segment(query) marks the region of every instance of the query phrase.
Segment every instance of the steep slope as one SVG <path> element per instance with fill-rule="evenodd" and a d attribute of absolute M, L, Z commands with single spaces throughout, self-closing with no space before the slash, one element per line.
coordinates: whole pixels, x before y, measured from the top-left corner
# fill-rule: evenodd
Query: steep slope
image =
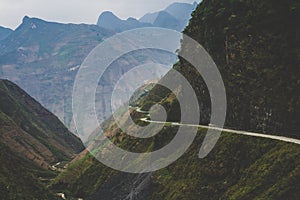
<path fill-rule="evenodd" d="M 16 151 L 32 161 L 41 167 L 48 169 L 51 163 L 59 162 L 59 161 L 70 158 L 77 153 L 83 150 L 83 146 L 79 138 L 70 133 L 56 117 L 28 95 L 20 88 L 11 82 L 4 80 L 0 80 L 0 89 L 1 95 L 0 99 L 1 103 L 0 109 L 1 115 L 1 139 L 2 143 L 10 147 L 12 151 Z"/>
<path fill-rule="evenodd" d="M 1 164 L 0 171 L 0 195 L 1 199 L 56 199 L 52 192 L 47 189 L 45 183 L 49 179 L 54 178 L 56 174 L 51 166 L 58 162 L 69 161 L 76 154 L 83 150 L 84 147 L 79 138 L 69 132 L 59 120 L 54 115 L 44 108 L 15 84 L 6 80 L 0 80 L 0 149 L 1 147 L 0 160 Z"/>
<path fill-rule="evenodd" d="M 223 1 L 211 0 L 204 0 L 197 8 L 190 23 L 185 32 L 203 45 L 212 56 L 221 72 L 226 86 L 228 98 L 228 118 L 225 125 L 244 130 L 253 130 L 297 137 L 294 133 L 299 133 L 299 127 L 295 124 L 299 116 L 299 58 L 299 45 L 299 28 L 296 24 L 300 11 L 299 5 L 294 1 L 285 1 L 274 3 L 268 0 L 262 1 L 257 0 L 253 1 L 227 0 Z M 204 159 L 198 159 L 199 149 L 205 135 L 206 129 L 199 129 L 196 139 L 191 147 L 182 157 L 167 168 L 152 173 L 138 175 L 122 173 L 112 170 L 100 163 L 87 152 L 83 152 L 53 183 L 52 187 L 56 189 L 63 189 L 71 195 L 91 199 L 165 199 L 169 200 L 208 199 L 298 199 L 300 195 L 299 191 L 300 179 L 300 149 L 298 145 L 288 143 L 237 135 L 223 132 L 221 137 L 212 152 Z M 160 133 L 151 139 L 134 139 L 118 128 L 116 123 L 108 121 L 106 126 L 106 133 L 114 144 L 133 152 L 147 152 L 156 150 L 169 143 L 172 139 L 177 130 L 176 126 L 171 126 L 167 123 Z M 182 59 L 174 67 L 188 79 L 198 96 L 203 115 L 202 123 L 209 123 L 210 109 L 210 104 L 205 86 L 200 75 L 195 72 L 191 66 Z M 144 110 L 158 102 L 166 107 L 169 121 L 179 120 L 178 103 L 169 91 L 157 86 L 141 102 Z M 131 116 L 137 119 L 141 117 L 136 111 L 132 111 Z M 182 51 L 192 51 L 187 49 L 183 40 Z M 161 80 L 174 78 L 167 75 Z"/>
<path fill-rule="evenodd" d="M 255 2 L 234 0 L 221 2 L 215 1 L 204 1 L 201 5 L 202 9 L 198 9 L 193 13 L 193 17 L 184 33 L 197 40 L 210 53 L 217 65 L 223 78 L 226 90 L 228 102 L 228 108 L 226 126 L 244 130 L 248 130 L 272 133 L 282 135 L 286 134 L 295 137 L 300 137 L 299 133 L 298 120 L 300 116 L 300 97 L 299 86 L 300 62 L 299 53 L 300 29 L 297 25 L 297 20 L 300 16 L 298 1 L 286 1 L 274 4 L 269 0 Z M 192 74 L 193 70 L 182 58 L 179 70 L 191 81 L 197 93 L 203 98 L 208 98 L 200 95 L 205 90 L 205 86 L 200 79 L 194 79 Z M 209 102 L 204 102 L 204 107 L 209 107 Z M 186 50 L 183 43 L 183 51 Z"/>
<path fill-rule="evenodd" d="M 153 24 L 156 27 L 161 27 L 176 30 L 180 31 L 181 27 L 181 26 L 178 20 L 174 17 L 168 13 L 164 11 L 160 11 L 162 12 L 159 12 Z"/>
<path fill-rule="evenodd" d="M 196 6 L 197 8 L 197 4 L 195 1 L 193 4 L 183 3 L 175 2 L 168 6 L 164 11 L 167 12 L 172 15 L 178 19 L 185 19 L 191 16 L 192 15 L 188 14 L 195 10 Z"/>
<path fill-rule="evenodd" d="M 0 26 L 0 40 L 2 40 L 8 37 L 13 31 L 13 30 L 6 28 Z"/>
<path fill-rule="evenodd" d="M 179 24 L 179 30 L 183 30 L 188 24 L 189 21 L 191 17 L 191 13 L 196 9 L 197 5 L 196 1 L 192 4 L 182 3 L 174 3 L 168 6 L 164 11 L 175 17 L 178 20 Z"/>
<path fill-rule="evenodd" d="M 198 3 L 194 2 L 193 4 L 183 3 L 173 3 L 163 10 L 158 12 L 150 13 L 145 14 L 145 15 L 138 20 L 141 22 L 154 24 L 152 25 L 165 28 L 175 29 L 173 30 L 182 31 L 187 26 L 188 22 L 191 17 L 191 14 L 195 9 Z"/>
<path fill-rule="evenodd" d="M 69 127 L 71 122 L 71 93 L 77 70 L 85 58 L 91 50 L 106 38 L 114 34 L 113 32 L 101 28 L 95 25 L 75 24 L 63 24 L 51 22 L 47 22 L 40 19 L 24 17 L 22 24 L 7 38 L 0 42 L 0 77 L 15 82 L 57 116 Z"/>
<path fill-rule="evenodd" d="M 10 150 L 10 148 L 1 142 L 0 149 L 0 159 L 1 163 L 0 168 L 0 198 L 2 199 L 13 200 L 24 199 L 28 200 L 33 199 L 37 200 L 39 199 L 60 200 L 57 196 L 46 188 L 46 184 L 42 181 L 44 180 L 53 179 L 57 173 L 42 169 L 33 164 L 32 162 L 25 158 L 22 155 L 18 155 L 15 151 Z"/>

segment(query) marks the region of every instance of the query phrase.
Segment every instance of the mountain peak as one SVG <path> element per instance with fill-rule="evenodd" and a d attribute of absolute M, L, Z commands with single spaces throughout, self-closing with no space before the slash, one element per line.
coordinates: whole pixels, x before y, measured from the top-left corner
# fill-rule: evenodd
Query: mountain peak
<path fill-rule="evenodd" d="M 175 30 L 182 31 L 187 24 L 191 16 L 192 11 L 195 10 L 195 9 L 197 5 L 197 1 L 192 4 L 179 2 L 174 2 L 168 6 L 163 10 L 156 12 L 152 13 L 148 13 L 139 19 L 140 22 L 153 24 L 156 26 L 160 26 L 164 28 L 170 28 Z"/>
<path fill-rule="evenodd" d="M 102 15 L 99 16 L 99 20 L 102 20 L 100 19 L 105 20 L 113 20 L 111 19 L 116 20 L 122 20 L 116 16 L 113 12 L 109 11 L 106 11 L 100 14 Z"/>
<path fill-rule="evenodd" d="M 126 20 L 129 21 L 138 21 L 138 20 L 132 17 L 130 17 Z"/>
<path fill-rule="evenodd" d="M 22 22 L 24 23 L 30 20 L 30 17 L 26 16 L 24 16 Z"/>
<path fill-rule="evenodd" d="M 104 11 L 99 17 L 97 24 L 98 26 L 106 29 L 111 30 L 118 32 L 121 32 L 126 30 L 135 29 L 133 28 L 148 27 L 152 25 L 140 22 L 137 19 L 130 17 L 126 20 L 123 20 L 119 18 L 113 13 L 109 11 Z"/>

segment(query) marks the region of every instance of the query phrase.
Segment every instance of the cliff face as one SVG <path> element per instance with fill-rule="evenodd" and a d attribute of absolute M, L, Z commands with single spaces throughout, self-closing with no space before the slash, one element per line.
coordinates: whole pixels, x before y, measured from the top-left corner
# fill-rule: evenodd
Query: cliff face
<path fill-rule="evenodd" d="M 288 1 L 276 2 L 268 0 L 262 1 L 241 1 L 237 0 L 219 1 L 212 0 L 208 1 L 203 1 L 194 13 L 189 25 L 184 32 L 199 42 L 210 54 L 216 63 L 222 75 L 225 85 L 228 102 L 228 108 L 226 126 L 233 127 L 244 130 L 253 130 L 278 134 L 287 134 L 295 137 L 299 137 L 297 123 L 300 116 L 299 85 L 300 60 L 299 55 L 300 49 L 299 45 L 300 37 L 300 30 L 297 20 L 300 16 L 300 10 L 298 1 Z M 181 59 L 180 70 L 193 84 L 199 96 L 205 89 L 203 82 L 193 76 L 193 69 L 185 62 Z M 209 107 L 209 101 L 206 101 L 203 107 Z M 183 43 L 182 51 L 186 50 Z"/>
<path fill-rule="evenodd" d="M 268 0 L 264 1 L 216 0 L 204 0 L 197 8 L 185 33 L 201 43 L 210 54 L 216 63 L 221 73 L 225 83 L 228 101 L 228 109 L 226 125 L 238 129 L 264 131 L 297 137 L 294 133 L 300 132 L 296 123 L 299 118 L 299 46 L 296 45 L 299 40 L 299 29 L 296 25 L 300 10 L 299 5 L 294 1 L 274 2 Z M 198 159 L 199 149 L 206 133 L 206 129 L 199 129 L 196 139 L 193 144 L 183 156 L 167 168 L 148 174 L 138 175 L 122 173 L 111 169 L 100 163 L 87 152 L 83 152 L 53 183 L 52 188 L 63 189 L 71 195 L 93 199 L 164 199 L 168 200 L 209 199 L 295 199 L 299 196 L 300 158 L 299 145 L 232 134 L 224 132 L 212 152 L 204 159 Z M 176 133 L 178 127 L 166 125 L 160 133 L 151 139 L 135 140 L 119 129 L 115 122 L 107 121 L 106 133 L 115 144 L 124 149 L 135 152 L 145 152 L 157 150 L 170 142 Z M 209 123 L 210 109 L 210 102 L 205 84 L 201 78 L 185 60 L 181 60 L 173 67 L 186 77 L 197 93 L 202 111 L 201 123 Z M 178 103 L 169 90 L 156 86 L 139 102 L 142 110 L 146 110 L 157 102 L 163 105 L 168 113 L 168 121 L 180 121 L 180 115 Z M 184 40 L 181 51 L 193 51 L 186 48 Z M 139 118 L 137 114 L 133 111 L 132 118 Z M 164 79 L 173 79 L 167 74 Z"/>

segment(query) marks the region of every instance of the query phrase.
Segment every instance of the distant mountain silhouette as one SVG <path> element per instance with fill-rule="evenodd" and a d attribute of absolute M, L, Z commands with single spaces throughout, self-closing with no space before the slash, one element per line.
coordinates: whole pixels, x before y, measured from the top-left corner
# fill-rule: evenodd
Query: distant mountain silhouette
<path fill-rule="evenodd" d="M 22 24 L 4 40 L 0 41 L 0 78 L 10 80 L 16 83 L 48 109 L 56 115 L 71 130 L 75 130 L 72 121 L 72 97 L 73 85 L 78 69 L 88 54 L 105 39 L 115 34 L 115 32 L 100 27 L 95 25 L 77 24 L 64 24 L 52 22 L 48 22 L 37 18 L 24 17 Z M 103 93 L 107 94 L 114 89 L 115 80 L 118 80 L 126 72 L 134 66 L 149 62 L 160 63 L 171 67 L 177 59 L 177 57 L 166 52 L 146 50 L 126 55 L 116 61 L 107 72 L 99 83 L 99 90 L 96 95 L 97 105 L 103 105 L 107 98 Z M 109 112 L 109 105 L 107 108 L 98 110 L 100 120 L 104 116 L 105 112 Z M 134 23 L 135 19 L 129 19 L 126 21 Z M 107 16 L 113 17 L 113 15 L 107 13 Z M 115 19 L 116 25 L 119 21 Z"/>
<path fill-rule="evenodd" d="M 108 11 L 106 11 L 101 14 L 98 20 L 97 25 L 103 28 L 104 28 L 118 32 L 122 32 L 123 31 L 132 29 L 137 28 L 153 26 L 151 24 L 147 23 L 143 23 L 134 18 L 128 18 L 127 20 L 123 20 L 114 15 L 112 12 Z"/>
<path fill-rule="evenodd" d="M 95 25 L 77 24 L 64 24 L 53 22 L 49 22 L 35 18 L 24 17 L 22 24 L 5 39 L 0 41 L 0 78 L 8 79 L 16 83 L 32 96 L 44 105 L 48 109 L 59 117 L 69 127 L 71 115 L 65 113 L 70 113 L 71 107 L 70 99 L 73 84 L 78 68 L 90 51 L 106 38 L 111 36 L 115 33 L 99 27 Z"/>
<path fill-rule="evenodd" d="M 180 23 L 175 17 L 164 11 L 160 11 L 162 12 L 159 12 L 153 24 L 155 27 L 159 27 L 171 29 L 180 31 L 181 28 Z"/>
<path fill-rule="evenodd" d="M 148 13 L 138 20 L 134 18 L 128 18 L 127 20 L 123 20 L 119 18 L 110 11 L 103 12 L 99 17 L 97 24 L 99 26 L 106 29 L 112 30 L 116 32 L 120 32 L 136 28 L 147 27 L 158 27 L 171 29 L 179 31 L 183 30 L 187 24 L 191 16 L 192 11 L 196 8 L 197 4 L 196 2 L 192 4 L 184 3 L 174 3 L 170 5 L 164 10 L 153 13 Z"/>
<path fill-rule="evenodd" d="M 184 3 L 174 3 L 170 5 L 165 9 L 162 11 L 152 13 L 148 13 L 139 19 L 140 22 L 155 24 L 153 25 L 165 28 L 170 28 L 175 30 L 182 31 L 188 23 L 189 19 L 191 18 L 191 14 L 195 9 L 197 5 L 196 1 L 192 4 Z M 176 26 L 175 23 L 175 19 L 176 21 Z"/>

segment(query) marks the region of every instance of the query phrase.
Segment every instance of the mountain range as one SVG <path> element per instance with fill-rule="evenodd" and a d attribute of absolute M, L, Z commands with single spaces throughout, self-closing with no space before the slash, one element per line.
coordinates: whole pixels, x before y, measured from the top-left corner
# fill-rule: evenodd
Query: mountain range
<path fill-rule="evenodd" d="M 138 20 L 131 17 L 126 20 L 120 19 L 111 12 L 107 11 L 102 13 L 99 17 L 97 25 L 104 28 L 118 32 L 120 32 L 137 28 L 148 27 L 156 27 L 172 29 L 178 31 L 182 31 L 185 27 L 191 17 L 192 11 L 196 8 L 197 4 L 195 1 L 193 4 L 183 3 L 174 3 L 170 5 L 165 9 L 161 11 L 146 14 Z"/>
<path fill-rule="evenodd" d="M 192 18 L 184 33 L 199 41 L 210 54 L 216 63 L 222 75 L 226 88 L 228 103 L 228 112 L 225 126 L 240 130 L 257 132 L 299 138 L 299 129 L 296 125 L 299 116 L 299 80 L 299 59 L 296 55 L 300 46 L 294 45 L 299 39 L 299 26 L 296 26 L 300 8 L 298 4 L 291 2 L 284 2 L 274 5 L 271 0 L 261 1 L 217 1 L 203 0 L 194 13 Z M 192 145 L 182 157 L 166 168 L 153 172 L 134 175 L 117 171 L 105 166 L 87 152 L 82 152 L 60 176 L 56 178 L 51 187 L 55 190 L 64 190 L 69 196 L 82 197 L 89 199 L 162 199 L 169 200 L 208 199 L 298 199 L 299 195 L 300 175 L 300 153 L 298 145 L 285 142 L 239 135 L 224 131 L 213 150 L 207 157 L 199 159 L 199 150 L 204 138 L 207 129 L 199 127 L 196 139 Z M 139 139 L 130 137 L 112 120 L 107 120 L 103 126 L 106 134 L 114 145 L 131 152 L 153 152 L 170 143 L 178 130 L 178 126 L 166 123 L 163 129 L 154 137 L 147 139 Z M 149 93 L 139 100 L 136 104 L 143 111 L 149 110 L 152 105 L 159 104 L 165 108 L 168 115 L 167 121 L 180 123 L 181 116 L 179 103 L 172 92 L 157 84 Z M 173 67 L 187 79 L 194 89 L 199 99 L 202 118 L 199 123 L 205 124 L 209 123 L 210 113 L 210 96 L 200 74 L 182 58 Z M 132 109 L 130 116 L 135 119 L 139 125 L 145 125 L 139 119 L 142 115 L 139 111 Z M 181 51 L 191 51 L 183 39 Z M 168 73 L 160 82 L 171 80 L 175 77 Z M 77 174 L 73 172 L 82 169 L 85 173 Z M 180 84 L 176 90 L 180 93 Z M 132 161 L 139 163 L 139 159 Z"/>
<path fill-rule="evenodd" d="M 107 12 L 103 12 L 99 17 L 97 24 L 100 27 L 110 30 L 117 31 L 115 32 L 120 32 L 136 28 L 149 27 L 153 25 L 149 23 L 143 23 L 134 18 L 128 18 L 127 20 L 123 20 L 119 18 L 111 12 L 109 11 L 105 11 Z"/>
<path fill-rule="evenodd" d="M 204 158 L 199 159 L 199 149 L 207 132 L 207 128 L 198 127 L 194 142 L 180 158 L 167 167 L 150 173 L 133 174 L 118 171 L 106 166 L 93 156 L 98 153 L 104 156 L 109 155 L 110 147 L 100 152 L 84 150 L 80 139 L 74 135 L 50 112 L 42 106 L 44 103 L 51 110 L 64 113 L 71 110 L 70 97 L 73 81 L 79 66 L 90 50 L 102 41 L 122 30 L 108 30 L 95 25 L 60 24 L 33 18 L 25 17 L 22 24 L 4 40 L 0 41 L 0 53 L 1 75 L 17 82 L 24 90 L 8 80 L 0 80 L 0 162 L 0 199 L 89 199 L 118 200 L 122 199 L 145 200 L 163 199 L 169 200 L 228 199 L 298 199 L 300 195 L 300 152 L 299 145 L 282 141 L 236 134 L 229 131 L 223 131 L 213 150 Z M 225 124 L 227 128 L 295 138 L 299 138 L 298 120 L 300 116 L 299 89 L 299 53 L 300 29 L 298 25 L 300 14 L 300 4 L 295 1 L 280 1 L 275 4 L 272 0 L 254 0 L 250 1 L 232 0 L 217 1 L 213 0 L 203 0 L 196 8 L 184 32 L 202 45 L 211 56 L 221 73 L 226 89 L 228 110 Z M 168 121 L 157 135 L 150 138 L 135 138 L 127 134 L 112 118 L 108 118 L 102 125 L 105 134 L 113 144 L 125 150 L 137 153 L 144 152 L 152 152 L 160 149 L 172 141 L 179 129 L 181 120 L 180 104 L 174 93 L 158 84 L 141 91 L 145 92 L 133 103 L 134 107 L 129 110 L 130 116 L 138 125 L 144 126 L 150 123 L 141 120 L 153 105 L 159 104 L 165 108 Z M 143 51 L 138 54 L 132 53 L 116 61 L 106 73 L 103 80 L 99 85 L 96 96 L 100 97 L 113 89 L 113 84 L 133 65 L 137 65 L 144 61 L 174 62 L 173 57 L 160 51 L 153 52 Z M 173 68 L 185 77 L 195 92 L 198 99 L 201 117 L 199 124 L 209 124 L 211 115 L 211 97 L 202 76 L 183 58 L 179 57 Z M 187 46 L 187 40 L 182 38 L 180 53 L 197 52 Z M 172 81 L 175 77 L 168 72 L 159 82 Z M 184 93 L 179 83 L 175 89 L 177 97 Z M 142 19 L 157 21 L 153 14 Z M 28 90 L 42 105 L 25 93 Z M 167 10 L 179 13 L 181 12 L 172 6 Z M 99 99 L 97 106 L 102 105 L 103 99 Z M 141 23 L 154 23 L 149 20 Z M 126 124 L 128 117 L 121 122 Z M 62 117 L 70 120 L 72 116 Z M 156 57 L 163 54 L 160 60 Z M 139 164 L 140 159 L 133 161 Z M 122 69 L 114 70 L 116 66 Z"/>
<path fill-rule="evenodd" d="M 35 18 L 30 18 L 26 16 L 23 20 L 22 24 L 4 40 L 0 41 L 0 71 L 1 77 L 13 81 L 22 87 L 26 91 L 59 117 L 65 124 L 69 125 L 72 117 L 70 113 L 71 107 L 71 96 L 74 80 L 78 69 L 84 59 L 92 49 L 105 39 L 113 35 L 114 33 L 94 25 L 77 24 L 62 24 L 53 22 L 49 22 Z"/>
<path fill-rule="evenodd" d="M 152 13 L 149 13 L 140 18 L 139 21 L 145 23 L 149 23 L 153 24 L 153 26 L 157 27 L 170 28 L 178 31 L 182 31 L 188 24 L 192 11 L 194 11 L 197 6 L 196 2 L 192 3 L 194 4 L 182 3 L 174 3 L 170 5 L 165 9 L 161 11 Z"/>
<path fill-rule="evenodd" d="M 71 101 L 74 81 L 81 64 L 91 51 L 99 44 L 119 31 L 140 27 L 141 23 L 133 18 L 124 21 L 119 19 L 110 12 L 104 12 L 100 17 L 104 24 L 104 28 L 96 25 L 76 24 L 64 24 L 53 22 L 49 22 L 36 18 L 24 17 L 20 26 L 15 30 L 10 32 L 5 39 L 0 40 L 0 78 L 8 79 L 16 83 L 48 109 L 56 115 L 70 130 L 76 131 L 72 119 L 72 103 Z M 101 94 L 113 91 L 115 81 L 133 66 L 132 64 L 138 65 L 152 61 L 155 61 L 171 67 L 176 60 L 176 56 L 161 52 L 159 53 L 149 50 L 136 54 L 126 55 L 112 66 L 113 70 L 110 70 L 110 74 L 106 76 L 104 83 L 99 83 L 99 88 L 96 99 L 98 105 L 103 105 L 107 98 Z M 184 20 L 188 20 L 192 11 L 192 4 L 185 10 Z M 106 108 L 99 112 L 99 118 L 102 119 L 103 113 L 111 108 Z M 163 19 L 158 21 L 166 27 L 168 26 L 168 22 Z M 187 4 L 174 4 L 176 8 L 181 7 L 186 8 Z M 178 20 L 173 20 L 176 27 Z M 179 46 L 180 41 L 174 41 Z M 146 22 L 141 24 L 149 26 Z M 131 60 L 130 65 L 127 60 Z M 113 25 L 114 28 L 108 27 Z"/>

